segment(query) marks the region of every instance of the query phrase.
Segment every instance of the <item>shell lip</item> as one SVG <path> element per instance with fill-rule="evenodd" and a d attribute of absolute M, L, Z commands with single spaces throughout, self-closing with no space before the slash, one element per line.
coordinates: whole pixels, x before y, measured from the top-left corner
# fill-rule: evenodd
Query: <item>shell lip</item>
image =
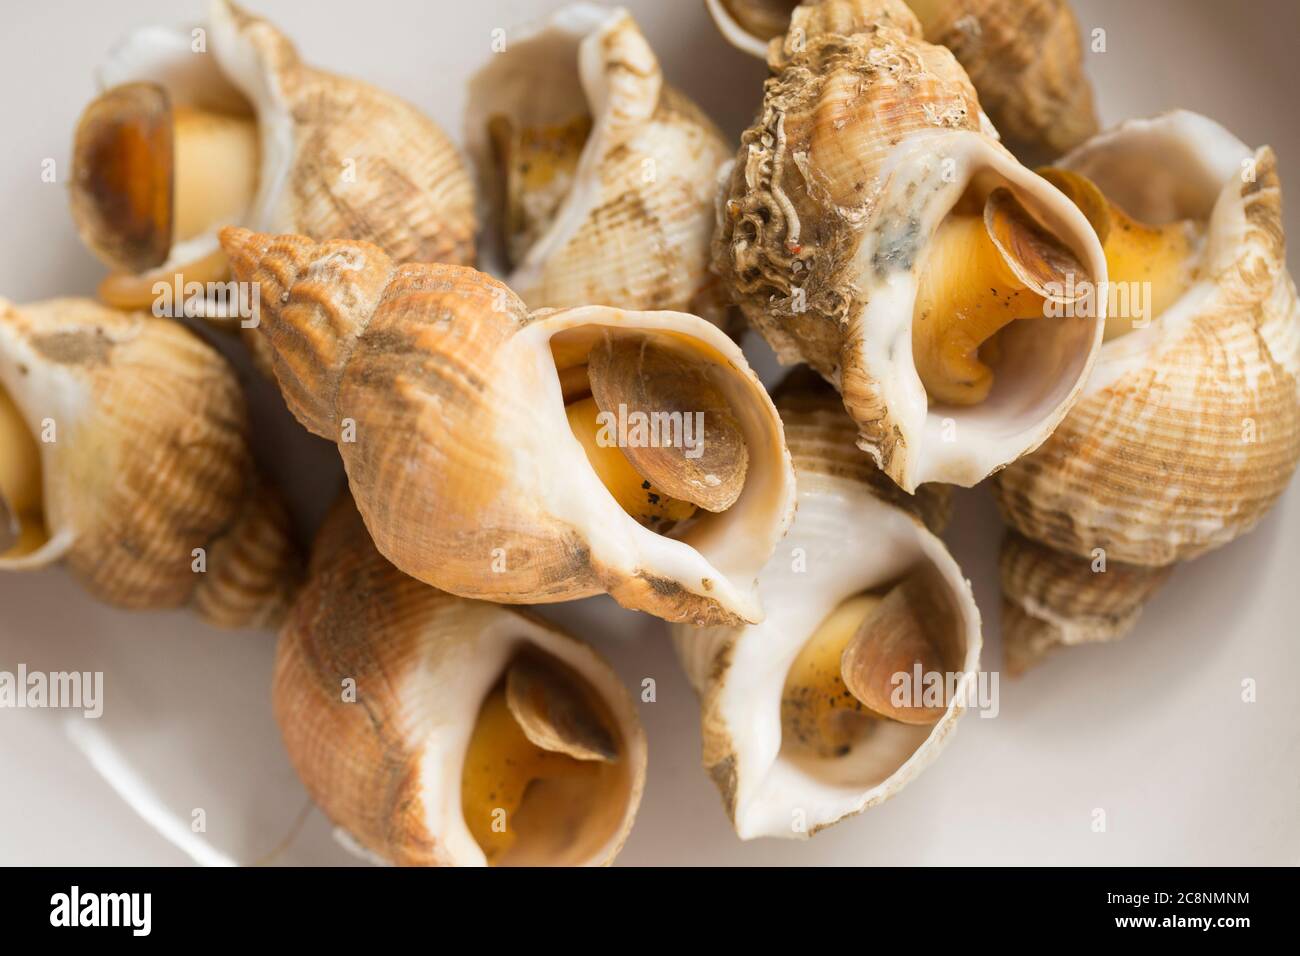
<path fill-rule="evenodd" d="M 562 84 L 564 97 L 581 96 L 583 108 L 591 113 L 593 122 L 573 176 L 573 184 L 548 225 L 509 272 L 506 283 L 527 300 L 527 291 L 537 285 L 548 261 L 571 240 L 601 200 L 599 167 L 604 157 L 626 134 L 615 129 L 615 112 L 624 124 L 629 118 L 647 118 L 658 99 L 657 83 L 651 103 L 637 102 L 646 98 L 644 81 L 631 92 L 626 87 L 615 88 L 607 73 L 617 52 L 610 50 L 609 38 L 622 29 L 635 35 L 640 58 L 649 60 L 657 74 L 658 64 L 633 17 L 624 7 L 608 8 L 581 2 L 562 7 L 551 18 L 526 30 L 523 36 L 513 40 L 510 49 L 471 77 L 465 112 L 465 143 L 482 182 L 493 183 L 492 156 L 486 131 L 488 117 L 500 110 L 508 110 L 530 94 L 531 86 L 505 82 L 517 64 L 535 56 L 550 67 L 552 75 L 568 75 L 573 82 Z M 557 91 L 547 96 L 548 108 L 563 98 Z M 496 189 L 481 190 L 488 202 Z M 493 223 L 497 217 L 489 212 L 482 220 Z"/>
<path fill-rule="evenodd" d="M 619 506 L 589 467 L 561 468 L 572 495 L 557 493 L 547 498 L 555 517 L 581 530 L 590 546 L 593 566 L 606 569 L 617 579 L 640 578 L 647 574 L 667 581 L 705 605 L 746 621 L 759 621 L 764 617 L 756 582 L 763 564 L 784 536 L 793 518 L 796 491 L 794 474 L 779 414 L 736 344 L 718 328 L 697 316 L 673 311 L 629 312 L 605 305 L 534 312 L 535 319 L 516 339 L 527 348 L 549 342 L 561 333 L 589 326 L 610 326 L 689 338 L 733 372 L 719 379 L 742 426 L 750 451 L 749 475 L 739 498 L 726 512 L 705 515 L 679 540 L 663 536 L 639 524 Z M 548 347 L 541 351 L 551 366 L 541 374 L 561 424 L 566 461 L 585 461 L 585 453 L 565 422 L 559 381 Z"/>
<path fill-rule="evenodd" d="M 882 186 L 872 229 L 857 253 L 858 273 L 871 278 L 861 326 L 872 330 L 872 336 L 846 340 L 841 369 L 856 369 L 880 391 L 893 449 L 883 449 L 874 437 L 865 436 L 859 444 L 909 493 L 927 481 L 970 486 L 1042 444 L 1079 398 L 1099 352 L 1104 331 L 1106 297 L 1093 295 L 1090 315 L 1042 319 L 1053 324 L 1044 331 L 1036 322 L 1016 323 L 1002 334 L 1006 354 L 988 400 L 969 409 L 930 404 L 911 356 L 912 305 L 916 295 L 918 267 L 924 262 L 924 243 L 966 189 L 978 180 L 1009 185 L 1031 212 L 1069 245 L 1086 265 L 1098 289 L 1105 288 L 1106 264 L 1099 242 L 1083 214 L 1051 184 L 1019 164 L 1004 148 L 975 131 L 922 131 L 904 138 L 891 152 L 881 171 Z M 876 267 L 883 259 L 888 263 L 901 258 L 906 268 L 883 271 Z M 888 228 L 892 221 L 910 224 L 906 230 Z M 955 177 L 947 164 L 957 162 Z"/>
<path fill-rule="evenodd" d="M 756 626 L 717 630 L 729 636 L 730 660 L 717 701 L 735 770 L 733 822 L 741 840 L 765 836 L 801 837 L 891 797 L 926 767 L 951 737 L 977 679 L 982 644 L 980 615 L 970 585 L 942 542 L 916 518 L 876 497 L 869 487 L 847 477 L 800 473 L 799 513 L 785 544 L 805 549 L 809 572 L 795 575 L 783 561 L 772 561 L 760 577 L 760 590 L 772 610 L 769 619 Z M 964 647 L 956 692 L 943 716 L 933 726 L 883 725 L 889 736 L 872 735 L 845 758 L 856 766 L 843 766 L 835 760 L 796 759 L 781 745 L 780 698 L 785 676 L 800 649 L 828 611 L 848 597 L 897 578 L 908 568 L 923 562 L 929 564 L 947 586 L 948 597 L 960 617 Z M 842 543 L 842 528 L 848 522 L 877 530 L 871 541 Z M 794 810 L 804 810 L 807 827 L 801 832 L 790 827 Z M 703 637 L 675 628 L 678 644 Z"/>

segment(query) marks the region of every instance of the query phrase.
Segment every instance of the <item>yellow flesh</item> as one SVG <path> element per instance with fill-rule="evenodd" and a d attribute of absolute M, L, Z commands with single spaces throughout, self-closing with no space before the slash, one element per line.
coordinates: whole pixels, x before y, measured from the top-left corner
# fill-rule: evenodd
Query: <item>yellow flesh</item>
<path fill-rule="evenodd" d="M 993 371 L 981 360 L 980 349 L 1013 320 L 1039 317 L 1044 314 L 1044 299 L 1025 286 L 1014 274 L 989 236 L 982 216 L 953 214 L 944 219 L 931 240 L 914 307 L 913 334 L 913 357 L 917 371 L 932 402 L 971 406 L 986 399 L 993 382 Z"/>
<path fill-rule="evenodd" d="M 582 781 L 597 786 L 604 763 L 578 760 L 563 754 L 548 752 L 530 742 L 507 706 L 504 685 L 500 685 L 488 695 L 481 709 L 470 740 L 463 767 L 461 787 L 462 812 L 468 828 L 490 863 L 500 862 L 521 836 L 514 822 L 529 797 L 530 786 L 536 782 L 563 779 Z M 497 810 L 504 810 L 504 826 L 493 823 L 503 818 Z"/>
<path fill-rule="evenodd" d="M 1181 221 L 1159 226 L 1149 226 L 1133 220 L 1112 203 L 1109 208 L 1111 223 L 1103 248 L 1112 289 L 1127 288 L 1130 303 L 1136 289 L 1143 288 L 1142 299 L 1149 311 L 1139 316 L 1134 309 L 1112 309 L 1116 314 L 1107 314 L 1105 336 L 1106 341 L 1134 330 L 1133 321 L 1153 321 L 1183 295 L 1195 280 L 1196 248 L 1200 225 L 1190 221 Z"/>
<path fill-rule="evenodd" d="M 504 205 L 502 224 L 505 234 L 507 254 L 512 265 L 518 264 L 549 225 L 571 187 L 592 123 L 590 116 L 582 115 L 560 124 L 537 128 L 516 128 L 507 117 L 497 116 L 489 120 L 488 130 L 496 161 Z"/>
<path fill-rule="evenodd" d="M 222 225 L 238 223 L 252 204 L 258 184 L 259 144 L 256 124 L 253 119 L 179 107 L 173 110 L 174 187 L 173 192 L 173 243 L 183 242 Z M 150 308 L 156 297 L 152 288 L 158 277 L 118 273 L 108 276 L 100 286 L 100 295 L 107 304 L 124 309 Z M 178 266 L 182 283 L 222 281 L 228 276 L 228 263 L 219 248 L 198 260 Z M 164 281 L 173 282 L 173 276 L 166 275 Z"/>
<path fill-rule="evenodd" d="M 597 440 L 602 427 L 597 419 L 600 410 L 594 398 L 588 397 L 571 402 L 566 408 L 569 426 L 581 444 L 593 469 L 614 498 L 624 510 L 642 525 L 658 530 L 691 517 L 696 511 L 696 505 L 667 496 L 638 473 L 621 449 L 615 445 L 600 445 Z"/>
<path fill-rule="evenodd" d="M 20 413 L 4 389 L 0 387 L 0 495 L 6 507 L 0 510 L 0 520 L 15 518 L 20 527 L 19 537 L 6 551 L 0 552 L 4 557 L 18 557 L 35 550 L 47 540 L 43 514 L 42 482 L 39 449 Z M 0 542 L 10 538 L 9 528 L 0 528 Z"/>
<path fill-rule="evenodd" d="M 781 714 L 783 740 L 821 757 L 835 757 L 847 754 L 855 742 L 863 737 L 877 718 L 847 689 L 841 676 L 841 659 L 845 649 L 861 625 L 880 605 L 882 598 L 871 595 L 860 595 L 845 600 L 823 621 L 801 650 L 788 672 L 782 695 Z"/>

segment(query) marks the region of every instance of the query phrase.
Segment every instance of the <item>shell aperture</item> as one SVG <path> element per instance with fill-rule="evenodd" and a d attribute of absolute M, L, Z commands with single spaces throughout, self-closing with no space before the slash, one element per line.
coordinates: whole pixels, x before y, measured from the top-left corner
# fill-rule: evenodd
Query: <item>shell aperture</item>
<path fill-rule="evenodd" d="M 251 116 L 227 114 L 173 104 L 162 86 L 151 83 L 128 83 L 108 90 L 86 107 L 78 123 L 73 158 L 72 211 L 82 235 L 95 253 L 116 271 L 100 290 L 109 303 L 121 308 L 140 308 L 152 302 L 151 282 L 136 275 L 166 263 L 174 246 L 218 226 L 236 221 L 251 204 L 257 188 L 259 157 L 258 129 Z M 225 275 L 225 262 L 219 251 L 179 265 L 187 281 L 205 281 Z"/>
<path fill-rule="evenodd" d="M 1070 290 L 1090 288 L 1091 276 L 1069 249 L 1035 221 L 1009 190 L 1000 187 L 988 195 L 982 216 L 955 211 L 942 221 L 929 247 L 913 311 L 913 351 L 917 369 L 931 401 L 970 406 L 986 400 L 993 384 L 994 371 L 981 357 L 981 349 L 989 345 L 988 359 L 996 348 L 995 335 L 1013 320 L 1042 318 L 1047 295 L 1059 300 Z"/>
<path fill-rule="evenodd" d="M 818 626 L 789 669 L 782 694 L 781 717 L 784 738 L 822 758 L 846 756 L 857 742 L 870 732 L 877 720 L 893 720 L 908 724 L 932 724 L 943 716 L 948 701 L 932 707 L 917 699 L 904 705 L 893 700 L 901 675 L 908 678 L 917 664 L 924 675 L 949 671 L 944 648 L 952 643 L 947 632 L 956 626 L 939 595 L 938 585 L 920 573 L 913 573 L 882 593 L 859 594 L 842 601 Z"/>
<path fill-rule="evenodd" d="M 599 793 L 606 767 L 618 761 L 619 745 L 607 714 L 602 713 L 596 696 L 558 662 L 536 653 L 520 653 L 482 704 L 466 751 L 461 782 L 462 811 L 467 825 L 492 866 L 509 862 L 511 851 L 523 841 L 561 841 L 579 828 Z"/>
<path fill-rule="evenodd" d="M 1188 219 L 1159 224 L 1149 224 L 1133 218 L 1111 200 L 1088 178 L 1074 171 L 1051 167 L 1038 172 L 1072 200 L 1086 215 L 1102 242 L 1111 288 L 1124 291 L 1128 302 L 1145 302 L 1144 314 L 1135 317 L 1132 307 L 1108 310 L 1104 338 L 1108 341 L 1133 331 L 1135 319 L 1149 321 L 1156 319 L 1186 292 L 1199 276 L 1201 255 L 1208 224 Z"/>

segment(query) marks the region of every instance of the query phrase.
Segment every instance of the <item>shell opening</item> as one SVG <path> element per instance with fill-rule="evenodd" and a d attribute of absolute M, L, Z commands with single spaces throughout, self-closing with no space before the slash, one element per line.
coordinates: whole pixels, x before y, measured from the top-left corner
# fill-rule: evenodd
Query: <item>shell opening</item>
<path fill-rule="evenodd" d="M 4 388 L 0 385 L 0 559 L 11 559 L 24 557 L 36 551 L 48 542 L 49 534 L 45 518 L 42 471 L 39 447 L 21 413 Z"/>
<path fill-rule="evenodd" d="M 228 269 L 220 250 L 184 252 L 197 238 L 214 234 L 219 227 L 243 221 L 257 194 L 260 159 L 258 124 L 247 105 L 224 101 L 220 107 L 174 102 L 167 89 L 158 83 L 132 82 L 110 88 L 87 106 L 78 122 L 73 152 L 72 211 L 83 241 L 116 272 L 101 286 L 101 296 L 119 308 L 146 308 L 153 302 L 153 278 L 143 274 L 172 261 L 185 282 L 221 279 Z"/>
<path fill-rule="evenodd" d="M 626 746 L 609 707 L 581 676 L 551 655 L 530 646 L 517 652 L 482 702 L 464 757 L 461 784 L 461 804 L 465 823 L 491 866 L 566 865 L 587 858 L 617 834 L 629 797 Z"/>
<path fill-rule="evenodd" d="M 928 245 L 913 308 L 912 339 L 915 366 L 931 402 L 960 406 L 976 405 L 986 400 L 992 388 L 999 349 L 999 333 L 1012 322 L 1044 318 L 1048 302 L 1075 302 L 1092 284 L 1092 278 L 1072 250 L 1032 216 L 1010 189 L 1000 185 L 982 197 L 971 187 L 939 224 Z"/>
<path fill-rule="evenodd" d="M 558 335 L 551 343 L 569 424 L 601 481 L 625 512 L 644 526 L 661 533 L 685 531 L 699 511 L 723 513 L 739 499 L 748 472 L 749 454 L 743 429 L 716 379 L 716 365 L 687 347 L 680 337 L 605 329 L 597 336 Z"/>
<path fill-rule="evenodd" d="M 786 674 L 781 700 L 782 748 L 790 755 L 819 760 L 845 758 L 866 738 L 889 723 L 928 726 L 941 719 L 949 704 L 946 676 L 960 665 L 958 617 L 940 577 L 925 565 L 890 586 L 847 597 L 826 616 L 803 645 Z M 915 674 L 945 676 L 943 685 L 915 686 Z"/>
<path fill-rule="evenodd" d="M 1049 167 L 1039 172 L 1082 210 L 1098 234 L 1107 264 L 1110 297 L 1114 303 L 1107 313 L 1104 341 L 1118 338 L 1158 318 L 1202 276 L 1208 221 L 1200 217 L 1179 218 L 1164 222 L 1145 222 L 1131 216 L 1089 179 L 1078 172 Z"/>
<path fill-rule="evenodd" d="M 505 114 L 492 115 L 487 124 L 495 180 L 490 191 L 495 203 L 495 219 L 501 232 L 500 241 L 507 265 L 511 270 L 522 263 L 528 252 L 554 221 L 566 196 L 570 193 L 583 151 L 592 130 L 592 116 L 584 110 L 556 122 L 525 127 Z"/>

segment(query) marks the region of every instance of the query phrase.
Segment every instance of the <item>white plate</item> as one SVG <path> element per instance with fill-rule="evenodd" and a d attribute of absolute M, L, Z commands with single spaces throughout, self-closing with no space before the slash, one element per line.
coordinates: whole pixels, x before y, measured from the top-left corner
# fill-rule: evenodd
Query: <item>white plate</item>
<path fill-rule="evenodd" d="M 695 699 L 678 671 L 662 624 L 599 598 L 546 611 L 594 641 L 633 688 L 647 675 L 658 681 L 658 701 L 640 705 L 650 740 L 649 780 L 642 809 L 621 864 L 904 864 L 908 863 L 1279 864 L 1300 862 L 1300 695 L 1292 681 L 1300 669 L 1300 501 L 1293 489 L 1252 535 L 1179 570 L 1123 644 L 1064 651 L 1024 679 L 1001 683 L 1001 713 L 992 720 L 969 715 L 941 759 L 896 799 L 805 842 L 735 840 L 700 763 Z M 288 767 L 268 701 L 273 635 L 218 633 L 185 613 L 128 614 L 94 604 L 60 569 L 31 575 L 0 575 L 0 670 L 104 670 L 106 708 L 98 722 L 50 711 L 0 710 L 0 864 L 73 864 L 221 862 L 350 863 Z M 1214 0 L 1078 0 L 1084 30 L 1105 29 L 1107 50 L 1086 59 L 1107 123 L 1179 106 L 1205 112 L 1250 144 L 1272 143 L 1280 156 L 1291 236 L 1300 238 L 1300 134 L 1295 105 L 1300 7 L 1290 0 L 1233 5 Z M 183 17 L 174 0 L 105 3 L 64 1 L 20 4 L 6 13 L 0 104 L 0 209 L 4 209 L 0 293 L 15 301 L 92 292 L 101 271 L 74 238 L 64 184 L 73 124 L 92 91 L 91 68 L 129 27 Z M 490 34 L 560 6 L 558 2 L 445 3 L 259 0 L 252 5 L 284 28 L 311 62 L 367 79 L 410 99 L 458 136 L 464 79 L 489 53 Z M 673 83 L 695 97 L 731 135 L 738 135 L 756 104 L 764 68 L 726 46 L 696 0 L 630 1 Z M 253 381 L 260 449 L 292 495 L 301 526 L 311 527 L 339 484 L 334 450 L 300 432 L 268 385 Z M 959 493 L 958 518 L 947 539 L 972 580 L 986 623 L 986 668 L 1001 663 L 995 554 L 1001 529 L 986 491 Z M 761 343 L 746 346 L 771 381 L 774 366 Z M 44 158 L 57 161 L 61 184 L 41 182 Z M 1241 702 L 1241 681 L 1258 682 L 1258 702 Z M 1095 808 L 1106 810 L 1107 832 L 1092 832 Z M 204 810 L 206 833 L 192 832 L 195 809 Z"/>

